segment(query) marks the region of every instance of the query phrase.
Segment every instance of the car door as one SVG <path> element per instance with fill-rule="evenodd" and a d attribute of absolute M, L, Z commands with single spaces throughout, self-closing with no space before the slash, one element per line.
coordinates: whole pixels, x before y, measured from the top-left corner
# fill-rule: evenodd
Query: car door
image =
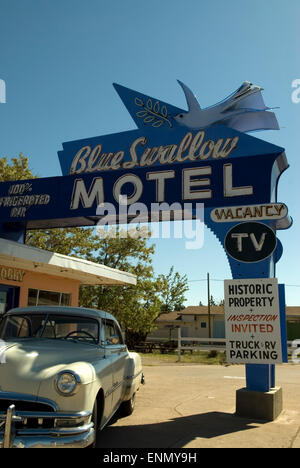
<path fill-rule="evenodd" d="M 104 410 L 102 418 L 101 425 L 102 427 L 110 419 L 113 412 L 113 393 L 114 371 L 114 356 L 110 352 L 106 343 L 105 328 L 103 320 L 101 324 L 100 335 L 100 344 L 101 360 L 99 361 L 98 376 L 101 380 L 102 387 L 104 392 L 105 403 Z"/>
<path fill-rule="evenodd" d="M 123 398 L 125 390 L 125 373 L 126 361 L 128 354 L 127 348 L 124 343 L 122 335 L 120 329 L 118 325 L 115 321 L 111 320 L 105 320 L 105 326 L 104 324 L 106 341 L 105 348 L 106 352 L 112 361 L 113 365 L 113 375 L 112 398 L 112 406 L 114 411 L 118 407 Z"/>

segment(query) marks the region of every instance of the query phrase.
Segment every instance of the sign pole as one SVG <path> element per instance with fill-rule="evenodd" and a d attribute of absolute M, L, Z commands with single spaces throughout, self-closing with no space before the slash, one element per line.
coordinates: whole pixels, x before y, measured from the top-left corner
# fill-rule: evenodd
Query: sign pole
<path fill-rule="evenodd" d="M 210 304 L 210 280 L 209 273 L 207 273 L 207 285 L 208 303 L 208 324 L 209 334 L 209 338 L 211 338 L 211 316 L 210 311 L 211 313 Z"/>
<path fill-rule="evenodd" d="M 179 325 L 178 330 L 178 362 L 182 361 L 181 360 L 181 328 Z"/>

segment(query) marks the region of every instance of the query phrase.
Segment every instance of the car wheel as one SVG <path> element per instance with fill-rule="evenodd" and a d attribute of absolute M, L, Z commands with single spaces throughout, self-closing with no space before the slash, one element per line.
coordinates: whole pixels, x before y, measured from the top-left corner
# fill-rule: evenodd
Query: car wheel
<path fill-rule="evenodd" d="M 134 393 L 131 398 L 132 399 L 123 402 L 120 407 L 122 415 L 127 416 L 131 415 L 133 413 L 135 406 L 135 393 Z"/>

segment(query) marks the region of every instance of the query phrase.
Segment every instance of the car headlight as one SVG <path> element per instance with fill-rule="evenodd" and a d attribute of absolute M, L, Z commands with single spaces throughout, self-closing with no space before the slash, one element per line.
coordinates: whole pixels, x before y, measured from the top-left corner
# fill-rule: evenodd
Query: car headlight
<path fill-rule="evenodd" d="M 65 396 L 70 396 L 75 394 L 78 387 L 81 382 L 79 376 L 73 372 L 71 371 L 63 371 L 58 374 L 58 375 L 56 379 L 56 388 L 59 393 Z"/>

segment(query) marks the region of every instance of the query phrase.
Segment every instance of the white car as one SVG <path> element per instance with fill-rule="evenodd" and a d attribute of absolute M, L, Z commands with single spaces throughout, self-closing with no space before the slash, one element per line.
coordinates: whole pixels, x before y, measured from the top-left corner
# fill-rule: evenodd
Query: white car
<path fill-rule="evenodd" d="M 14 308 L 3 315 L 0 324 L 0 447 L 8 448 L 75 447 L 85 447 L 95 445 L 97 431 L 103 429 L 119 408 L 125 415 L 131 414 L 134 408 L 135 395 L 144 379 L 140 356 L 136 353 L 128 352 L 118 323 L 114 317 L 108 313 L 90 309 L 70 307 L 39 307 Z"/>

